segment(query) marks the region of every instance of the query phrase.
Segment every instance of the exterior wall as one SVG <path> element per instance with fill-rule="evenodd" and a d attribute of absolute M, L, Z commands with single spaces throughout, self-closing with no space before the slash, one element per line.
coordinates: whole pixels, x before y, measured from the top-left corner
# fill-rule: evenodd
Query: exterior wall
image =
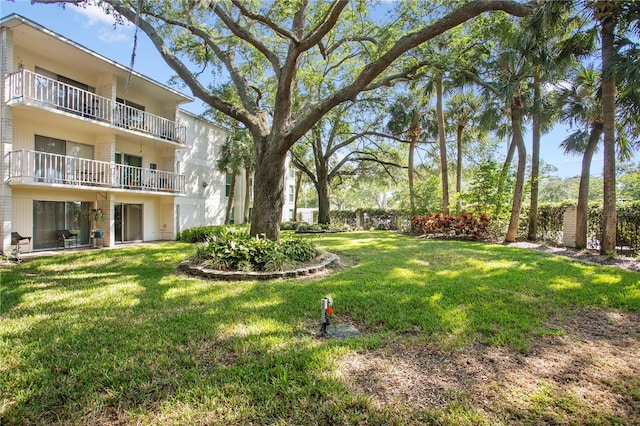
<path fill-rule="evenodd" d="M 187 128 L 187 140 L 186 147 L 177 151 L 178 173 L 186 175 L 187 185 L 187 195 L 176 199 L 177 222 L 176 226 L 177 232 L 196 226 L 219 225 L 224 223 L 225 216 L 228 199 L 225 195 L 226 174 L 219 171 L 216 165 L 220 149 L 229 134 L 229 131 L 186 111 L 179 110 L 178 121 Z M 253 207 L 253 188 L 248 188 L 244 170 L 236 177 L 236 184 L 234 192 L 234 223 L 239 224 L 244 222 L 245 197 L 246 191 L 250 191 L 249 208 Z M 285 181 L 285 197 L 282 214 L 282 221 L 291 220 L 294 206 L 295 173 L 291 172 L 289 159 L 287 157 Z"/>
<path fill-rule="evenodd" d="M 185 111 L 178 110 L 178 121 L 187 128 L 187 136 L 186 147 L 177 151 L 176 160 L 178 167 L 178 173 L 185 175 L 187 183 L 186 196 L 176 198 L 176 209 L 178 213 L 176 219 L 177 232 L 196 226 L 219 225 L 224 223 L 227 199 L 225 195 L 226 175 L 218 170 L 216 164 L 220 149 L 227 137 L 228 131 L 212 123 Z M 243 200 L 241 188 L 236 188 L 236 207 L 239 201 Z"/>
<path fill-rule="evenodd" d="M 10 108 L 4 104 L 5 92 L 5 88 L 4 84 L 0 84 L 0 191 L 0 253 L 10 247 L 12 229 L 21 232 L 20 229 L 13 228 L 11 217 L 12 207 L 12 194 L 11 187 L 6 184 L 9 174 L 9 160 L 8 153 L 13 150 L 13 127 L 12 112 Z M 13 33 L 5 29 L 0 29 L 0 77 L 5 75 L 13 69 L 13 60 L 14 56 L 13 47 Z"/>
<path fill-rule="evenodd" d="M 309 224 L 313 224 L 317 223 L 318 213 L 318 208 L 297 208 L 297 216 L 296 221 L 300 221 L 305 222 Z"/>
<path fill-rule="evenodd" d="M 114 163 L 116 152 L 142 157 L 142 169 L 150 169 L 153 163 L 158 171 L 176 172 L 176 151 L 179 145 L 172 141 L 136 133 L 129 128 L 117 127 L 111 122 L 98 121 L 77 113 L 69 112 L 41 102 L 32 103 L 14 102 L 9 106 L 5 104 L 5 76 L 23 70 L 34 74 L 36 67 L 90 86 L 96 94 L 114 101 L 117 97 L 144 106 L 144 111 L 175 122 L 179 103 L 189 98 L 135 73 L 129 86 L 125 88 L 128 73 L 125 68 L 67 40 L 45 31 L 36 24 L 22 18 L 11 16 L 0 21 L 0 69 L 2 94 L 0 110 L 0 219 L 0 251 L 8 253 L 11 249 L 10 235 L 14 230 L 25 236 L 34 236 L 34 201 L 86 202 L 103 211 L 103 223 L 94 226 L 104 232 L 104 245 L 109 246 L 115 244 L 115 207 L 121 204 L 142 204 L 142 240 L 175 239 L 175 196 L 162 191 L 154 192 L 141 186 L 135 189 L 102 187 L 98 185 L 74 185 L 68 182 L 38 182 L 31 178 L 10 180 L 9 153 L 22 150 L 35 150 L 35 136 L 39 135 L 93 146 L 93 160 Z M 36 34 L 39 43 L 29 43 Z"/>
<path fill-rule="evenodd" d="M 282 214 L 282 221 L 290 221 L 294 220 L 293 215 L 294 206 L 295 198 L 295 170 L 292 165 L 290 161 L 289 157 L 287 157 L 286 168 L 286 173 L 285 177 L 284 188 L 285 197 Z"/>

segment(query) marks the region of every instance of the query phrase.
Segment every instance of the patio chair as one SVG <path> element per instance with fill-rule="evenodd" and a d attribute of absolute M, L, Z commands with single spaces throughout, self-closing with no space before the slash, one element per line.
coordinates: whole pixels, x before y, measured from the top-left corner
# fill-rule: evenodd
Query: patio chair
<path fill-rule="evenodd" d="M 75 246 L 78 246 L 77 234 L 72 233 L 68 230 L 56 230 L 56 247 L 59 248 L 61 242 L 63 248 L 70 247 L 71 241 L 75 241 Z"/>
<path fill-rule="evenodd" d="M 22 236 L 17 232 L 12 232 L 11 235 L 11 243 L 14 247 L 14 253 L 15 253 L 17 257 L 20 253 L 20 247 L 25 245 L 29 246 L 31 242 L 32 237 L 28 237 Z"/>

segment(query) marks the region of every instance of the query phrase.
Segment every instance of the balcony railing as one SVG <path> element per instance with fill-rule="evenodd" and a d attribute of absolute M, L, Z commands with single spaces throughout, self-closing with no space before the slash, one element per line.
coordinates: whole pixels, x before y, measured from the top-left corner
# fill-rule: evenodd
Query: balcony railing
<path fill-rule="evenodd" d="M 185 194 L 185 176 L 169 172 L 87 159 L 27 150 L 9 152 L 10 168 L 10 179 L 19 178 L 22 183 L 43 183 L 67 185 L 77 187 L 97 187 L 138 191 L 167 192 L 181 194 Z"/>
<path fill-rule="evenodd" d="M 145 133 L 164 139 L 179 143 L 184 143 L 186 135 L 186 129 L 175 122 L 126 105 L 65 83 L 25 70 L 8 75 L 5 81 L 5 102 L 30 102 L 72 113 L 83 117 L 101 121 L 117 127 Z"/>

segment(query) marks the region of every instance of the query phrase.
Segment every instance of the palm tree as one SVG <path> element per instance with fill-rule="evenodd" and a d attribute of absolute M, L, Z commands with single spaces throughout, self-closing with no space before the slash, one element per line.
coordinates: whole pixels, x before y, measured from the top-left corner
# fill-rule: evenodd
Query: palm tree
<path fill-rule="evenodd" d="M 562 143 L 565 152 L 578 152 L 583 153 L 582 165 L 578 196 L 576 224 L 576 248 L 581 249 L 586 248 L 587 240 L 588 199 L 589 192 L 590 170 L 592 159 L 602 135 L 604 127 L 602 109 L 602 104 L 600 99 L 599 74 L 593 68 L 581 67 L 577 73 L 570 86 L 561 88 L 557 96 L 556 103 L 560 112 L 561 120 L 572 126 L 578 126 L 583 127 L 566 138 Z M 588 131 L 583 129 L 588 127 Z"/>
<path fill-rule="evenodd" d="M 611 0 L 597 0 L 590 3 L 595 17 L 600 24 L 602 75 L 602 95 L 604 146 L 604 188 L 602 234 L 600 248 L 600 254 L 615 253 L 616 243 L 616 199 L 615 176 L 615 106 L 616 90 L 615 67 L 616 50 L 614 43 L 615 31 L 621 4 L 617 1 Z"/>
<path fill-rule="evenodd" d="M 577 58 L 593 52 L 595 44 L 595 37 L 592 33 L 579 31 L 584 25 L 584 17 L 571 13 L 573 5 L 569 2 L 548 2 L 523 22 L 523 31 L 520 36 L 521 41 L 518 45 L 522 51 L 523 59 L 530 63 L 532 78 L 532 88 L 533 98 L 531 104 L 532 134 L 532 149 L 530 187 L 530 205 L 528 223 L 528 240 L 537 239 L 539 171 L 541 134 L 549 130 L 552 123 L 552 110 L 542 93 L 542 86 L 550 82 L 561 80 L 569 67 L 576 63 Z"/>
<path fill-rule="evenodd" d="M 235 132 L 227 138 L 221 148 L 217 163 L 217 169 L 231 176 L 230 186 L 227 206 L 225 214 L 225 224 L 229 224 L 235 193 L 235 188 L 237 177 L 244 167 L 246 184 L 245 199 L 244 220 L 247 221 L 248 217 L 249 193 L 249 186 L 248 184 L 253 166 L 253 148 L 252 139 L 249 133 L 246 129 L 242 129 Z"/>
<path fill-rule="evenodd" d="M 526 163 L 526 149 L 523 134 L 523 125 L 525 109 L 528 97 L 527 82 L 529 70 L 519 56 L 518 51 L 512 47 L 513 40 L 505 40 L 503 47 L 486 66 L 483 73 L 462 70 L 462 73 L 485 90 L 487 97 L 494 97 L 502 102 L 505 110 L 509 111 L 511 139 L 509 146 L 503 174 L 506 176 L 510 162 L 516 150 L 518 154 L 517 159 L 516 178 L 509 224 L 505 238 L 506 243 L 515 241 L 519 223 L 519 219 L 524 191 L 524 186 Z M 489 76 L 496 81 L 488 81 Z"/>
<path fill-rule="evenodd" d="M 440 162 L 442 185 L 442 214 L 449 215 L 449 198 L 448 163 L 444 120 L 443 103 L 443 72 L 437 72 L 434 77 L 434 82 L 436 93 L 436 111 L 438 138 L 438 142 L 440 157 Z"/>
<path fill-rule="evenodd" d="M 469 133 L 469 125 L 475 123 L 475 130 L 481 129 L 477 123 L 482 121 L 480 117 L 483 110 L 482 106 L 481 99 L 472 92 L 462 92 L 452 95 L 447 102 L 447 114 L 451 119 L 455 126 L 456 132 L 456 182 L 457 206 L 459 212 L 461 209 L 461 202 L 460 195 L 462 187 L 462 169 L 463 163 L 462 159 L 463 147 L 463 141 L 466 139 L 465 132 Z M 476 136 L 480 136 L 481 132 L 476 132 Z"/>
<path fill-rule="evenodd" d="M 407 175 L 409 182 L 409 204 L 412 216 L 416 213 L 415 190 L 414 180 L 415 168 L 414 157 L 417 143 L 427 126 L 427 120 L 425 114 L 425 110 L 426 106 L 423 99 L 419 96 L 401 96 L 393 103 L 389 109 L 389 113 L 391 117 L 387 123 L 387 129 L 395 136 L 406 136 L 409 143 L 409 150 L 407 162 Z"/>
<path fill-rule="evenodd" d="M 415 200 L 414 173 L 414 157 L 416 145 L 422 134 L 425 127 L 424 109 L 425 105 L 422 99 L 418 96 L 401 96 L 390 107 L 389 112 L 391 117 L 387 124 L 387 128 L 392 134 L 397 136 L 406 135 L 409 143 L 408 160 L 408 173 L 409 193 L 411 214 L 414 215 L 416 211 Z"/>

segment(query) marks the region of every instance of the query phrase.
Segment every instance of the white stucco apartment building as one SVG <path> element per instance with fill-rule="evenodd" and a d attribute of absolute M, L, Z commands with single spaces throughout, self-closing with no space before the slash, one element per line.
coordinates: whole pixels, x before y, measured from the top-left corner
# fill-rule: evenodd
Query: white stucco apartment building
<path fill-rule="evenodd" d="M 215 167 L 220 147 L 228 135 L 228 130 L 181 109 L 179 105 L 192 101 L 190 97 L 112 61 L 19 15 L 10 15 L 0 20 L 0 70 L 2 77 L 2 104 L 0 110 L 0 169 L 2 180 L 0 187 L 0 239 L 4 253 L 12 249 L 12 232 L 32 237 L 31 249 L 36 250 L 62 247 L 56 231 L 67 230 L 78 236 L 66 244 L 93 245 L 94 229 L 102 231 L 99 243 L 106 246 L 134 241 L 172 240 L 179 231 L 195 226 L 223 224 L 228 197 L 227 176 Z M 234 201 L 234 223 L 241 223 L 244 206 L 245 180 L 243 176 L 237 180 Z M 288 173 L 283 220 L 288 220 L 293 210 L 293 173 Z M 96 210 L 101 214 L 100 224 L 91 218 Z"/>

